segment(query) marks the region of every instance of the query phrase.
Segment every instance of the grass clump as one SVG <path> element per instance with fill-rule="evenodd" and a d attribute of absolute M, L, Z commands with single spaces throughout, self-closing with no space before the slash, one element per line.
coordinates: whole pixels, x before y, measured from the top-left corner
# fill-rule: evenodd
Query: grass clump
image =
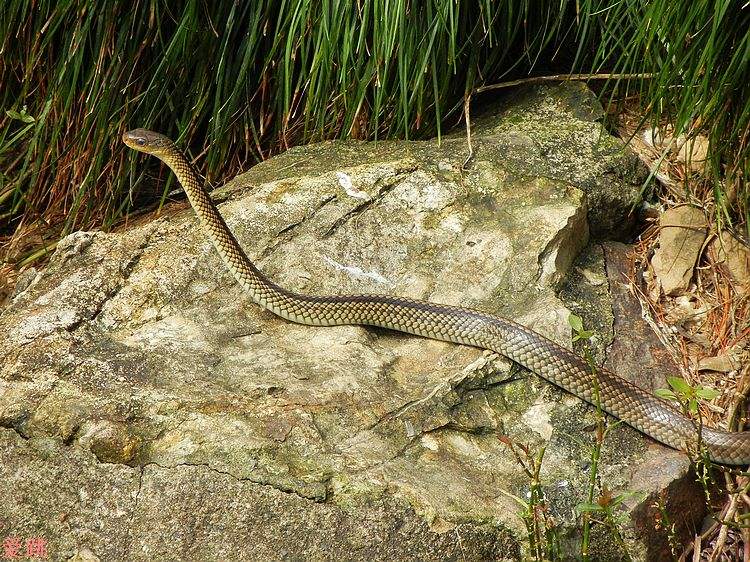
<path fill-rule="evenodd" d="M 533 56 L 552 40 L 560 21 L 554 10 L 530 11 L 526 0 L 513 0 L 496 7 L 494 2 L 388 2 L 372 0 L 357 2 L 202 2 L 190 0 L 165 4 L 156 0 L 132 3 L 82 0 L 8 0 L 0 14 L 0 171 L 0 219 L 14 232 L 32 223 L 61 224 L 58 234 L 97 225 L 107 228 L 134 207 L 159 196 L 143 184 L 142 166 L 119 142 L 121 132 L 137 126 L 155 129 L 179 140 L 190 139 L 192 157 L 209 181 L 221 181 L 261 159 L 297 143 L 333 137 L 376 138 L 435 134 L 477 76 L 493 76 L 515 62 L 521 44 L 525 56 Z"/>
<path fill-rule="evenodd" d="M 750 3 L 737 0 L 713 0 L 706 2 L 676 2 L 665 0 L 646 2 L 627 0 L 620 2 L 591 0 L 582 2 L 581 17 L 586 23 L 582 28 L 581 47 L 591 45 L 594 49 L 586 68 L 595 72 L 603 70 L 626 73 L 645 72 L 653 73 L 650 79 L 632 82 L 627 85 L 641 96 L 647 119 L 655 126 L 670 125 L 674 137 L 683 136 L 688 146 L 700 133 L 709 139 L 708 163 L 711 172 L 703 179 L 711 185 L 716 210 L 720 220 L 743 223 L 750 229 L 750 27 Z"/>
<path fill-rule="evenodd" d="M 722 219 L 748 223 L 748 175 L 750 171 L 750 4 L 726 0 L 698 3 L 592 0 L 549 2 L 472 0 L 313 2 L 306 0 L 207 3 L 194 0 L 165 3 L 154 0 L 132 3 L 83 0 L 8 0 L 0 11 L 0 232 L 24 234 L 32 224 L 51 237 L 94 225 L 108 228 L 135 207 L 164 198 L 169 188 L 143 182 L 142 166 L 120 146 L 119 133 L 137 126 L 153 128 L 180 140 L 189 139 L 192 157 L 210 182 L 222 181 L 259 160 L 294 144 L 327 138 L 429 137 L 460 121 L 464 95 L 492 82 L 547 72 L 606 72 L 646 73 L 654 76 L 617 89 L 619 96 L 636 87 L 652 120 L 670 121 L 678 133 L 709 135 L 714 201 Z"/>

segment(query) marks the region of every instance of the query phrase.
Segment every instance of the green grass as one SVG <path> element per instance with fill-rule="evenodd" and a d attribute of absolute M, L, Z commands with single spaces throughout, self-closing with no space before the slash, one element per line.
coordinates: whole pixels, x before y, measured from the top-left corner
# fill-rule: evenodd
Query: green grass
<path fill-rule="evenodd" d="M 582 44 L 590 43 L 596 46 L 589 68 L 595 71 L 606 69 L 627 73 L 647 71 L 654 73 L 654 78 L 637 84 L 648 111 L 648 117 L 656 126 L 661 119 L 673 124 L 677 134 L 706 134 L 710 141 L 711 182 L 720 219 L 744 222 L 750 230 L 750 54 L 750 3 L 737 0 L 711 0 L 704 2 L 675 2 L 668 0 L 645 2 L 628 0 L 621 2 L 583 1 L 583 18 L 591 25 Z"/>
<path fill-rule="evenodd" d="M 656 72 L 657 78 L 628 86 L 639 87 L 654 119 L 670 116 L 678 127 L 692 131 L 698 124 L 711 135 L 713 172 L 727 183 L 716 182 L 715 196 L 725 219 L 746 222 L 750 155 L 748 147 L 750 8 L 737 2 L 690 3 L 584 0 L 537 3 L 524 0 L 454 2 L 450 0 L 405 1 L 363 0 L 351 2 L 297 0 L 244 2 L 161 1 L 5 0 L 0 19 L 0 232 L 11 233 L 21 225 L 41 225 L 51 238 L 82 228 L 109 227 L 135 207 L 164 197 L 170 185 L 144 180 L 144 162 L 123 148 L 118 135 L 137 126 L 152 128 L 188 143 L 192 157 L 211 183 L 219 183 L 263 158 L 297 144 L 327 138 L 426 138 L 460 122 L 463 96 L 478 86 L 535 72 L 597 71 Z"/>
<path fill-rule="evenodd" d="M 499 11 L 489 2 L 455 5 L 441 0 L 417 6 L 403 1 L 334 2 L 277 1 L 204 3 L 193 0 L 173 3 L 66 0 L 60 2 L 9 0 L 0 14 L 0 68 L 2 111 L 0 118 L 0 217 L 15 226 L 21 221 L 63 221 L 63 232 L 101 224 L 106 228 L 126 214 L 140 199 L 154 198 L 141 184 L 143 164 L 120 144 L 119 135 L 130 127 L 148 127 L 191 142 L 192 154 L 209 181 L 220 181 L 270 154 L 309 140 L 355 135 L 363 138 L 432 135 L 479 73 L 493 76 L 512 62 L 510 47 L 522 43 L 534 52 L 550 42 L 555 31 L 554 12 L 528 17 L 525 1 L 506 2 Z M 526 17 L 536 31 L 532 37 L 522 29 Z"/>

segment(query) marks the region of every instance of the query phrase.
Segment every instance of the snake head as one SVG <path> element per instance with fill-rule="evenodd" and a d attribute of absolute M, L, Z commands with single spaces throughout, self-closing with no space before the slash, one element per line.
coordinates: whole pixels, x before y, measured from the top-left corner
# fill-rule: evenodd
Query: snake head
<path fill-rule="evenodd" d="M 138 151 L 158 156 L 166 153 L 174 148 L 173 142 L 167 137 L 161 134 L 145 129 L 135 129 L 130 131 L 123 133 L 122 138 L 124 143 L 131 148 Z"/>

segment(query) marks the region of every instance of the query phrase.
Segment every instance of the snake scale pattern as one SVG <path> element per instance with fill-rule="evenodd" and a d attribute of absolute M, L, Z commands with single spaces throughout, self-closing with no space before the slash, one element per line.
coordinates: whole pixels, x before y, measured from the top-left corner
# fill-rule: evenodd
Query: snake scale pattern
<path fill-rule="evenodd" d="M 604 369 L 598 369 L 594 374 L 582 358 L 541 335 L 513 321 L 471 309 L 406 298 L 381 295 L 312 296 L 294 293 L 274 284 L 248 258 L 224 221 L 187 159 L 171 140 L 160 134 L 142 128 L 122 134 L 124 143 L 135 150 L 156 156 L 172 169 L 187 195 L 205 231 L 229 270 L 256 303 L 277 315 L 291 321 L 313 326 L 358 325 L 377 326 L 430 338 L 492 350 L 505 356 L 554 384 L 590 403 L 596 403 L 595 389 L 598 382 L 599 402 L 602 409 L 656 440 L 676 449 L 684 450 L 696 442 L 698 433 L 694 422 L 663 400 Z M 713 462 L 731 465 L 750 464 L 750 432 L 728 432 L 703 427 L 700 435 Z"/>

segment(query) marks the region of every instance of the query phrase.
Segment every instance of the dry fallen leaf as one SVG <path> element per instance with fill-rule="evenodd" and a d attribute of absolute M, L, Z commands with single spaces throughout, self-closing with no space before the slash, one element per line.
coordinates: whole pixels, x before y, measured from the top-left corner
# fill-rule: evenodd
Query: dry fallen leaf
<path fill-rule="evenodd" d="M 712 248 L 718 260 L 725 265 L 733 281 L 739 285 L 744 292 L 750 291 L 750 249 L 728 231 L 722 231 L 720 237 L 713 241 Z"/>
<path fill-rule="evenodd" d="M 655 252 L 652 262 L 653 270 L 661 285 L 665 294 L 669 296 L 680 294 L 686 291 L 693 275 L 693 271 L 701 252 L 707 233 L 707 223 L 702 210 L 692 206 L 684 205 L 665 211 L 660 218 L 659 248 Z"/>
<path fill-rule="evenodd" d="M 705 168 L 709 146 L 709 141 L 705 136 L 700 135 L 687 139 L 681 134 L 676 140 L 675 146 L 677 147 L 676 158 L 677 161 L 683 163 L 693 172 L 702 172 Z"/>
<path fill-rule="evenodd" d="M 739 360 L 730 353 L 726 353 L 712 357 L 706 357 L 701 359 L 698 364 L 698 370 L 709 370 L 726 373 L 730 372 L 739 368 L 740 364 Z"/>

